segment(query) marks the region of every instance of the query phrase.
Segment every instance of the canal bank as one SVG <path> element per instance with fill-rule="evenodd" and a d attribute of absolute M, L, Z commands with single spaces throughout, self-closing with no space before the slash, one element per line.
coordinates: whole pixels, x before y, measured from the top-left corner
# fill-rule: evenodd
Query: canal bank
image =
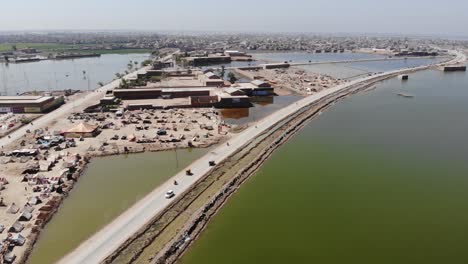
<path fill-rule="evenodd" d="M 138 232 L 136 228 L 140 229 L 158 213 L 164 210 L 169 203 L 162 198 L 162 189 L 158 188 L 149 195 L 104 229 L 99 232 L 99 235 L 94 237 L 83 244 L 79 248 L 62 260 L 65 264 L 69 261 L 74 262 L 79 262 L 85 259 L 99 261 L 109 254 L 116 247 L 127 239 L 133 234 Z M 182 172 L 176 175 L 177 179 L 184 177 L 183 183 L 178 192 L 183 193 L 190 187 L 193 186 L 194 182 L 207 173 L 207 160 L 212 159 L 218 162 L 221 162 L 241 146 L 245 144 L 246 137 L 250 139 L 262 133 L 268 128 L 302 108 L 306 107 L 325 96 L 356 86 L 368 85 L 380 80 L 387 79 L 398 74 L 413 72 L 428 68 L 426 67 L 420 67 L 401 71 L 395 71 L 387 73 L 374 75 L 370 77 L 351 82 L 346 85 L 338 86 L 326 91 L 308 97 L 292 105 L 287 107 L 264 119 L 257 126 L 249 128 L 242 132 L 239 136 L 234 138 L 230 141 L 234 147 L 229 147 L 221 146 L 216 149 L 216 153 L 214 152 L 204 157 L 191 165 L 192 171 L 195 172 L 196 177 L 186 178 Z M 118 227 L 126 225 L 125 231 Z M 147 213 L 150 208 L 154 213 Z M 456 60 L 465 59 L 458 56 Z M 134 217 L 136 213 L 140 217 Z M 108 240 L 113 237 L 112 242 Z"/>
<path fill-rule="evenodd" d="M 175 173 L 206 153 L 209 149 L 184 149 L 186 150 L 169 151 L 152 153 L 148 152 L 144 153 L 94 158 L 61 206 L 42 232 L 27 263 L 54 263 L 69 251 L 76 247 L 83 241 L 143 197 L 147 193 L 170 178 Z"/>
<path fill-rule="evenodd" d="M 122 263 L 170 263 L 176 259 L 181 250 L 187 247 L 202 229 L 206 223 L 233 191 L 237 190 L 238 186 L 251 174 L 271 153 L 275 149 L 286 141 L 290 135 L 294 134 L 308 118 L 324 110 L 324 108 L 342 98 L 369 87 L 369 85 L 361 85 L 334 94 L 315 103 L 290 122 L 280 123 L 280 129 L 270 129 L 271 135 L 267 135 L 265 139 L 259 139 L 244 147 L 241 152 L 237 153 L 218 166 L 219 171 L 216 169 L 203 178 L 203 182 L 196 185 L 174 204 L 172 208 L 155 217 L 154 221 L 138 233 L 116 253 L 107 259 L 106 264 L 115 262 Z M 170 214 L 170 210 L 174 210 L 178 212 L 184 211 L 184 219 L 173 218 L 169 220 L 163 215 Z M 216 186 L 210 190 L 200 189 L 198 185 Z M 161 230 L 160 226 L 170 226 L 172 223 L 173 227 Z M 235 163 L 235 169 L 226 171 L 223 167 L 233 168 Z M 179 237 L 170 243 L 165 242 L 175 237 Z M 200 204 L 206 204 L 210 207 L 200 208 Z M 184 226 L 184 231 L 180 231 L 180 226 Z M 239 170 L 241 175 L 236 174 Z M 253 171 L 248 170 L 253 167 Z"/>
<path fill-rule="evenodd" d="M 351 97 L 322 114 L 319 119 L 310 123 L 268 160 L 258 173 L 242 187 L 211 221 L 200 238 L 183 258 L 180 263 L 240 263 L 287 263 L 291 262 L 344 263 L 460 263 L 467 257 L 464 248 L 466 244 L 467 197 L 464 190 L 468 187 L 466 159 L 468 150 L 464 137 L 468 131 L 464 118 L 468 112 L 466 105 L 468 79 L 464 74 L 445 75 L 437 70 L 412 74 L 410 82 L 404 83 L 396 79 L 385 81 L 374 91 Z M 395 95 L 402 90 L 416 95 L 412 100 Z"/>

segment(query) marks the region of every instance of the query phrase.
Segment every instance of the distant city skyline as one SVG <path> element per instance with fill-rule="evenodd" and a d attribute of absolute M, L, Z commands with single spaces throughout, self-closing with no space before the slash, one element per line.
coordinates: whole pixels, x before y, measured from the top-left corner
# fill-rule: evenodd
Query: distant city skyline
<path fill-rule="evenodd" d="M 411 35 L 468 36 L 468 14 L 468 1 L 458 0 L 450 0 L 442 2 L 433 0 L 415 0 L 411 1 L 397 0 L 392 1 L 364 0 L 339 1 L 321 0 L 291 0 L 287 1 L 271 0 L 263 0 L 249 1 L 245 0 L 227 1 L 202 0 L 198 1 L 186 0 L 173 1 L 129 0 L 101 0 L 97 1 L 87 0 L 74 1 L 54 0 L 19 0 L 1 4 L 4 11 L 0 17 L 0 31 L 47 30 L 130 30 L 153 31 L 210 31 L 233 32 L 303 32 L 326 33 L 377 33 Z"/>

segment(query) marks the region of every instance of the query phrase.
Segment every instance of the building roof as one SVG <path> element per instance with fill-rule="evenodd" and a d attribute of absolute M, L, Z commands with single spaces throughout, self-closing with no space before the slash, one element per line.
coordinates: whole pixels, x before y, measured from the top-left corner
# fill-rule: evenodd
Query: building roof
<path fill-rule="evenodd" d="M 227 87 L 226 89 L 225 87 L 225 92 L 229 94 L 231 94 L 237 92 L 244 93 L 243 91 L 233 87 Z"/>
<path fill-rule="evenodd" d="M 98 126 L 88 124 L 84 123 L 81 123 L 76 126 L 72 128 L 65 132 L 68 133 L 91 133 L 95 131 L 98 127 Z"/>
<path fill-rule="evenodd" d="M 212 72 L 210 71 L 211 72 L 206 72 L 205 75 L 207 78 L 211 78 L 214 77 L 218 79 L 219 79 L 219 76 L 218 76 Z"/>
<path fill-rule="evenodd" d="M 253 84 L 257 86 L 259 86 L 267 83 L 261 80 L 255 80 L 251 82 Z"/>
<path fill-rule="evenodd" d="M 37 103 L 41 103 L 45 102 L 49 100 L 54 97 L 48 96 L 0 96 L 0 104 L 22 104 Z"/>
<path fill-rule="evenodd" d="M 166 93 L 167 92 L 184 92 L 201 91 L 210 91 L 214 90 L 214 88 L 206 87 L 183 87 L 179 88 L 164 88 L 163 87 L 162 92 Z"/>

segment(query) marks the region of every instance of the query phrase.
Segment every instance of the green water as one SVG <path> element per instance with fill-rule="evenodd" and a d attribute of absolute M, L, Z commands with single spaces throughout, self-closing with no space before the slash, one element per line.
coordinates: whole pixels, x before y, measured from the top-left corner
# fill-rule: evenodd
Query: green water
<path fill-rule="evenodd" d="M 182 264 L 237 263 L 392 263 L 468 263 L 468 127 L 468 75 L 464 73 L 446 74 L 436 71 L 428 71 L 411 75 L 409 81 L 404 83 L 396 79 L 379 84 L 376 90 L 351 97 L 333 107 L 311 122 L 290 141 L 278 150 L 265 164 L 233 197 L 213 220 L 199 239 L 181 260 Z M 411 99 L 397 96 L 400 91 L 416 96 Z"/>
<path fill-rule="evenodd" d="M 175 151 L 153 153 L 148 153 L 120 156 L 116 156 L 93 159 L 85 174 L 79 180 L 70 194 L 65 200 L 58 212 L 46 226 L 39 239 L 29 260 L 32 264 L 52 263 L 58 260 L 108 223 L 155 188 L 208 151 L 204 149 L 195 149 L 191 150 L 177 150 L 178 165 Z"/>

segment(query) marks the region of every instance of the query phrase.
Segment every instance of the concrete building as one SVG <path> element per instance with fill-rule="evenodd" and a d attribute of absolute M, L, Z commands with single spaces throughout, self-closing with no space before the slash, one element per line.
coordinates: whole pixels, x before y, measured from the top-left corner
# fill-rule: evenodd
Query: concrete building
<path fill-rule="evenodd" d="M 58 107 L 65 102 L 63 97 L 41 96 L 0 96 L 0 113 L 6 113 L 10 112 L 15 113 L 45 113 L 50 111 Z"/>
<path fill-rule="evenodd" d="M 124 100 L 154 99 L 163 98 L 163 99 L 180 98 L 188 97 L 193 96 L 205 96 L 210 95 L 210 92 L 216 88 L 204 87 L 175 87 L 171 88 L 160 88 L 144 89 L 146 88 L 138 89 L 115 89 L 112 94 L 117 98 Z"/>
<path fill-rule="evenodd" d="M 233 87 L 229 87 L 224 89 L 225 93 L 226 93 L 232 96 L 242 96 L 247 94 L 243 91 L 239 89 Z"/>
<path fill-rule="evenodd" d="M 125 100 L 147 99 L 156 99 L 161 97 L 161 89 L 157 88 L 153 89 L 149 89 L 143 88 L 141 89 L 114 89 L 113 91 L 113 95 L 117 98 Z"/>
<path fill-rule="evenodd" d="M 186 65 L 191 66 L 200 66 L 212 64 L 231 63 L 231 57 L 229 56 L 206 56 L 204 57 L 189 57 L 183 58 L 184 61 Z"/>
<path fill-rule="evenodd" d="M 213 73 L 214 72 L 209 71 L 205 73 L 204 74 L 206 79 L 220 79 L 220 77 Z"/>
<path fill-rule="evenodd" d="M 253 80 L 255 81 L 250 82 L 254 85 L 259 88 L 271 88 L 271 84 L 268 83 L 264 81 L 260 80 Z"/>
<path fill-rule="evenodd" d="M 244 52 L 239 51 L 235 50 L 227 50 L 223 52 L 227 56 L 234 57 L 247 56 L 251 56 L 249 55 L 248 55 Z"/>
<path fill-rule="evenodd" d="M 205 73 L 200 73 L 198 74 L 198 78 L 202 86 L 213 87 L 218 87 L 225 86 L 225 81 L 211 71 L 209 71 Z"/>
<path fill-rule="evenodd" d="M 268 83 L 264 84 L 264 82 L 260 83 L 254 81 L 250 83 L 237 83 L 231 86 L 231 88 L 234 88 L 243 91 L 246 95 L 251 96 L 264 96 L 273 95 L 274 93 L 274 88 L 269 85 Z M 257 85 L 258 83 L 260 87 Z"/>
<path fill-rule="evenodd" d="M 206 88 L 195 87 L 191 88 L 163 88 L 161 91 L 161 97 L 166 99 L 175 98 L 181 98 L 193 96 L 209 96 L 212 90 L 211 88 Z"/>
<path fill-rule="evenodd" d="M 235 96 L 230 95 L 226 93 L 219 93 L 218 95 L 219 99 L 218 103 L 215 107 L 224 108 L 233 108 L 244 107 L 248 107 L 252 106 L 251 102 L 249 97 L 245 95 Z"/>

